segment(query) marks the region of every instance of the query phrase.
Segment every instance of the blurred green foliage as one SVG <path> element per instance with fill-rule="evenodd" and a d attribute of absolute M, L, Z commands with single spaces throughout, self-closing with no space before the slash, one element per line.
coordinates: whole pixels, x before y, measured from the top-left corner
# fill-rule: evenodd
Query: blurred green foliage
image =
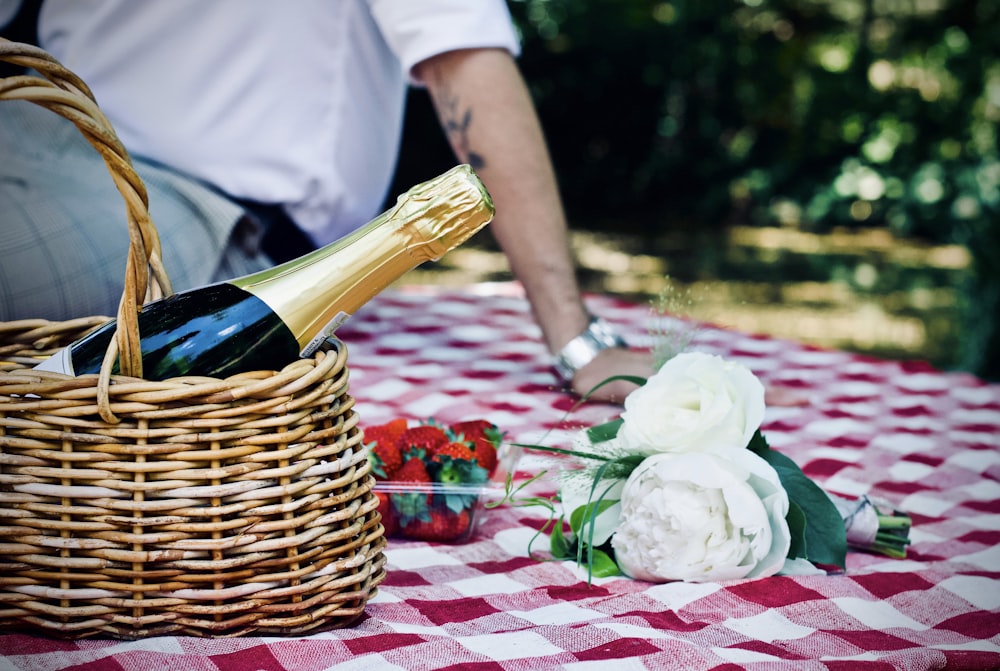
<path fill-rule="evenodd" d="M 896 236 L 967 245 L 973 256 L 958 366 L 1000 379 L 1000 112 L 1000 4 L 994 0 L 747 0 L 732 2 L 628 0 L 517 0 L 509 3 L 523 36 L 523 66 L 545 125 L 572 217 L 579 222 L 613 216 L 648 228 L 650 220 L 703 227 L 733 222 L 791 226 L 820 232 L 838 227 L 888 227 Z"/>
<path fill-rule="evenodd" d="M 651 0 L 523 0 L 510 3 L 525 40 L 522 66 L 540 108 L 567 193 L 588 193 L 588 207 L 615 213 L 668 209 L 677 217 L 695 216 L 701 224 L 738 220 L 792 224 L 817 231 L 838 226 L 888 226 L 896 233 L 943 242 L 960 239 L 970 222 L 996 212 L 1000 201 L 1000 165 L 996 129 L 1000 108 L 1000 4 L 990 0 L 758 0 L 739 2 L 655 2 Z"/>
<path fill-rule="evenodd" d="M 623 230 L 655 237 L 666 226 L 702 229 L 730 224 L 779 225 L 820 232 L 836 228 L 886 227 L 899 237 L 968 246 L 974 263 L 962 292 L 966 301 L 957 366 L 992 379 L 1000 379 L 1000 155 L 997 132 L 1000 113 L 1000 2 L 993 0 L 591 0 L 509 0 L 524 43 L 520 64 L 538 105 L 573 225 L 585 227 L 614 219 Z"/>

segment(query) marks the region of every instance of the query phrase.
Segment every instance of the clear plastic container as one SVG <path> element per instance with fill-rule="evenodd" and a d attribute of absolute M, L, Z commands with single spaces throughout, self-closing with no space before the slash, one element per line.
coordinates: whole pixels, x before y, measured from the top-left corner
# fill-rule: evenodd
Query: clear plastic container
<path fill-rule="evenodd" d="M 498 450 L 498 465 L 486 482 L 472 484 L 431 482 L 426 484 L 388 480 L 377 480 L 375 491 L 380 500 L 380 506 L 387 537 L 435 542 L 464 543 L 473 537 L 478 527 L 490 512 L 486 504 L 503 500 L 509 474 L 514 472 L 521 450 L 503 444 Z"/>

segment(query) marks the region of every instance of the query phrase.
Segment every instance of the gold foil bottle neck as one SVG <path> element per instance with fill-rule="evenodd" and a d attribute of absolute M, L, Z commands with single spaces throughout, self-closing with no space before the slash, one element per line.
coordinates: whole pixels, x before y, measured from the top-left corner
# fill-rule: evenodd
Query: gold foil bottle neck
<path fill-rule="evenodd" d="M 422 261 L 437 261 L 447 252 L 464 243 L 491 219 L 495 211 L 493 201 L 479 178 L 469 165 L 459 165 L 436 178 L 415 186 L 399 197 L 394 208 L 384 215 L 400 222 L 400 227 L 410 227 L 412 237 L 408 250 Z M 470 225 L 470 219 L 483 223 Z"/>
<path fill-rule="evenodd" d="M 463 243 L 492 220 L 495 210 L 490 194 L 470 166 L 460 165 L 433 179 L 413 187 L 399 197 L 394 206 L 355 232 L 322 248 L 271 269 L 229 281 L 234 285 L 253 294 L 268 304 L 294 334 L 305 354 L 359 308 L 408 271 L 428 260 L 438 260 L 447 252 Z"/>

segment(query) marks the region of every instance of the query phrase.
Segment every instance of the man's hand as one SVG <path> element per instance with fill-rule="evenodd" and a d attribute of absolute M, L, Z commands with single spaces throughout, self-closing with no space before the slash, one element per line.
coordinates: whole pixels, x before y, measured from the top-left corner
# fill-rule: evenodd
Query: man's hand
<path fill-rule="evenodd" d="M 650 352 L 630 350 L 619 348 L 613 348 L 600 351 L 595 359 L 578 371 L 572 381 L 571 388 L 573 392 L 584 397 L 597 385 L 610 377 L 625 375 L 648 379 L 653 373 L 653 358 Z M 602 386 L 586 398 L 589 400 L 611 402 L 620 404 L 624 402 L 625 396 L 637 386 L 624 380 L 616 380 L 606 385 Z"/>

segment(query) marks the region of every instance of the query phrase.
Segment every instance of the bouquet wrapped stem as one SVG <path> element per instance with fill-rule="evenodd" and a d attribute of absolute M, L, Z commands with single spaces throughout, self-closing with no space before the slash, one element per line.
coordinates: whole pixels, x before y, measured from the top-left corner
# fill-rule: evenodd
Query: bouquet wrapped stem
<path fill-rule="evenodd" d="M 847 544 L 854 548 L 873 552 L 895 558 L 904 558 L 910 541 L 908 537 L 911 524 L 909 515 L 895 509 L 887 502 L 864 495 L 852 501 L 836 495 L 830 494 L 831 499 L 844 519 Z"/>

